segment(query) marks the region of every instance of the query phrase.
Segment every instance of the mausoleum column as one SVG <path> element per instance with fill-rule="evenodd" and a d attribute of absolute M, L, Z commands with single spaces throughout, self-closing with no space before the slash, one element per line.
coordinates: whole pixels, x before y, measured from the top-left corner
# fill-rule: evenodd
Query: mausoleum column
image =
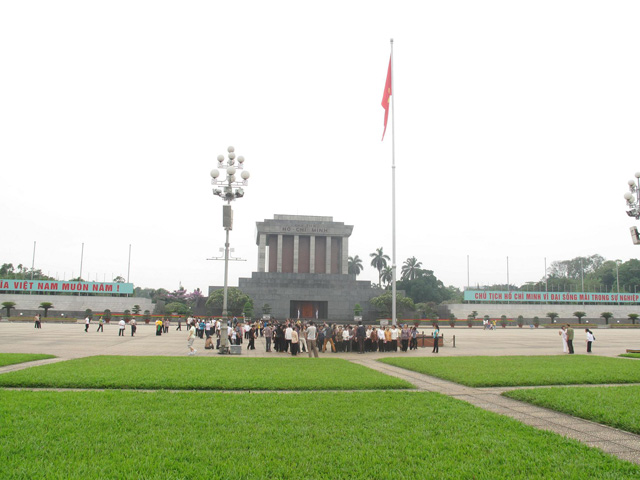
<path fill-rule="evenodd" d="M 312 235 L 310 238 L 310 267 L 309 272 L 313 274 L 314 272 L 315 274 L 315 239 L 316 237 Z"/>
<path fill-rule="evenodd" d="M 258 261 L 258 272 L 266 272 L 266 234 L 260 234 L 259 237 Z"/>
<path fill-rule="evenodd" d="M 343 274 L 348 274 L 348 237 L 344 236 L 342 239 L 341 272 Z"/>
<path fill-rule="evenodd" d="M 277 239 L 277 271 L 278 273 L 282 273 L 282 252 L 283 240 L 283 236 L 282 234 L 278 234 Z"/>
<path fill-rule="evenodd" d="M 331 250 L 331 237 L 327 235 L 326 240 L 326 268 L 325 272 L 328 274 L 332 273 L 331 270 L 331 257 L 332 259 Z"/>
<path fill-rule="evenodd" d="M 299 235 L 294 235 L 293 256 L 293 273 L 298 273 L 299 251 Z"/>

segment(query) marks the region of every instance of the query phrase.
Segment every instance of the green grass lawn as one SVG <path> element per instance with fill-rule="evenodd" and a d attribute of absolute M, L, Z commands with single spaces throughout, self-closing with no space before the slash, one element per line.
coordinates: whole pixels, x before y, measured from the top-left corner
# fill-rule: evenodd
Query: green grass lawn
<path fill-rule="evenodd" d="M 410 383 L 340 359 L 312 359 L 303 357 L 296 359 L 234 358 L 226 357 L 179 357 L 97 356 L 71 360 L 0 375 L 0 386 L 15 387 L 154 389 L 252 390 L 293 390 L 400 389 L 413 388 Z"/>
<path fill-rule="evenodd" d="M 614 387 L 561 387 L 515 390 L 503 393 L 505 396 L 555 410 L 634 433 L 640 434 L 640 386 L 616 386 Z"/>
<path fill-rule="evenodd" d="M 622 357 L 635 358 L 640 358 L 640 353 L 625 353 L 618 356 Z"/>
<path fill-rule="evenodd" d="M 55 355 L 37 354 L 32 354 L 10 353 L 0 353 L 0 367 L 10 365 L 26 362 L 51 358 L 55 358 Z"/>
<path fill-rule="evenodd" d="M 582 355 L 561 355 L 557 356 L 492 356 L 397 358 L 386 358 L 379 361 L 389 364 L 474 387 L 555 385 L 572 384 L 631 383 L 640 383 L 640 363 L 623 359 Z"/>
<path fill-rule="evenodd" d="M 22 391 L 0 390 L 0 478 L 97 479 L 125 478 L 290 479 L 486 479 L 613 479 L 640 478 L 640 468 L 574 441 L 477 408 L 466 403 L 434 393 L 412 392 L 275 393 L 153 392 L 99 391 L 73 392 Z"/>

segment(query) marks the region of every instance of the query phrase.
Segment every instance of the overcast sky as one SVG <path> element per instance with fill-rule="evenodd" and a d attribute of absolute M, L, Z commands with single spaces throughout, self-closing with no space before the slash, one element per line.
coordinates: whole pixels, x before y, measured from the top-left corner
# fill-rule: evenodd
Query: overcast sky
<path fill-rule="evenodd" d="M 0 180 L 2 187 L 0 261 L 30 266 L 36 241 L 35 267 L 61 280 L 79 275 L 82 242 L 84 246 L 83 278 L 100 281 L 127 274 L 128 248 L 132 245 L 130 281 L 141 287 L 202 289 L 223 283 L 223 261 L 206 261 L 224 245 L 221 198 L 212 196 L 209 173 L 229 144 L 245 157 L 251 176 L 244 198 L 234 202 L 233 254 L 248 261 L 230 263 L 230 284 L 258 269 L 255 222 L 281 214 L 330 216 L 354 227 L 348 254 L 361 256 L 366 268 L 359 278 L 378 281 L 368 255 L 380 246 L 391 256 L 391 130 L 381 143 L 384 112 L 381 101 L 393 37 L 397 203 L 397 264 L 414 255 L 446 285 L 467 286 L 467 255 L 470 255 L 470 284 L 506 283 L 508 255 L 511 284 L 543 278 L 545 263 L 598 253 L 611 260 L 637 257 L 628 228 L 638 223 L 624 213 L 627 182 L 640 168 L 640 4 L 636 1 L 547 1 L 305 2 L 289 1 L 179 2 L 8 1 L 0 3 Z"/>

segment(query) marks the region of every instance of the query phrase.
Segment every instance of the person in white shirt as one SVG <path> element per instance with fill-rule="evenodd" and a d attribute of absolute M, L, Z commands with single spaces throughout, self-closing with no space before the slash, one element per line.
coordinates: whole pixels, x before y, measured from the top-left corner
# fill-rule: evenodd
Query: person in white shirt
<path fill-rule="evenodd" d="M 392 343 L 391 348 L 396 352 L 397 352 L 398 346 L 398 340 L 399 332 L 400 332 L 397 326 L 398 325 L 391 327 L 391 341 Z"/>
<path fill-rule="evenodd" d="M 317 338 L 317 329 L 314 322 L 310 322 L 309 326 L 306 330 L 306 337 L 308 345 L 308 354 L 311 359 L 312 355 L 317 358 L 318 357 Z"/>
<path fill-rule="evenodd" d="M 592 344 L 594 340 L 595 342 L 595 337 L 591 331 L 587 328 L 585 329 L 586 335 L 587 349 L 587 353 L 592 353 Z"/>
<path fill-rule="evenodd" d="M 90 323 L 90 318 L 88 315 L 85 319 L 85 333 L 88 332 L 89 327 Z"/>
<path fill-rule="evenodd" d="M 122 318 L 119 322 L 119 332 L 118 336 L 124 336 L 125 326 L 125 320 L 123 319 Z"/>
<path fill-rule="evenodd" d="M 193 344 L 195 340 L 196 334 L 196 330 L 195 325 L 192 321 L 189 325 L 188 330 L 188 335 L 187 342 L 189 350 L 189 355 L 194 355 L 198 352 L 193 348 Z"/>
<path fill-rule="evenodd" d="M 351 352 L 352 351 L 351 344 L 351 331 L 350 327 L 345 327 L 342 332 L 343 347 L 343 351 L 347 352 Z"/>
<path fill-rule="evenodd" d="M 288 352 L 291 345 L 292 335 L 293 330 L 290 325 L 288 325 L 285 331 L 285 343 L 284 352 Z"/>
<path fill-rule="evenodd" d="M 377 334 L 378 348 L 379 352 L 384 352 L 385 350 L 385 344 L 384 346 L 385 340 L 385 334 L 383 328 L 379 326 L 376 332 Z"/>

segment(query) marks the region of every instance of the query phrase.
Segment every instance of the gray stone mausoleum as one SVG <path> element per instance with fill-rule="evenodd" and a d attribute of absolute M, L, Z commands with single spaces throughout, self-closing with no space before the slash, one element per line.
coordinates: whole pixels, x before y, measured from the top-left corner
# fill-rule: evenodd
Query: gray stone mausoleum
<path fill-rule="evenodd" d="M 327 320 L 333 322 L 353 322 L 354 308 L 357 303 L 363 308 L 362 316 L 365 321 L 375 320 L 376 313 L 369 303 L 370 299 L 383 293 L 382 289 L 372 288 L 370 281 L 357 281 L 355 275 L 348 274 L 348 242 L 354 226 L 334 221 L 332 217 L 316 216 L 275 215 L 273 220 L 268 219 L 257 223 L 256 242 L 258 246 L 258 271 L 253 273 L 251 278 L 239 278 L 239 288 L 253 299 L 255 312 L 259 313 L 265 303 L 271 306 L 271 315 L 278 319 L 293 318 Z"/>

